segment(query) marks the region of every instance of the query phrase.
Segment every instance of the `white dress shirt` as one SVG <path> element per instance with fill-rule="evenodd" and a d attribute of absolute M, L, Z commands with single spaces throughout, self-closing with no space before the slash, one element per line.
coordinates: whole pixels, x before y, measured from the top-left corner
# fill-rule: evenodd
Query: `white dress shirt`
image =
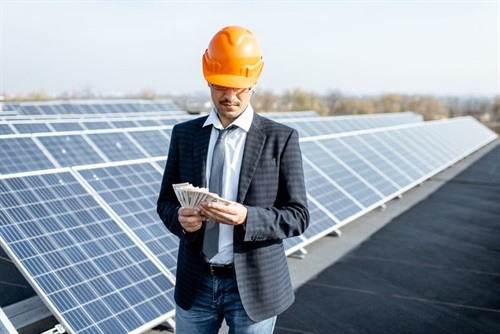
<path fill-rule="evenodd" d="M 238 192 L 239 180 L 245 144 L 248 132 L 252 123 L 254 111 L 250 104 L 239 117 L 235 119 L 232 125 L 236 125 L 238 128 L 230 132 L 225 139 L 225 158 L 223 175 L 222 194 L 217 194 L 225 199 L 232 201 L 236 201 Z M 210 261 L 211 263 L 224 264 L 233 263 L 233 232 L 234 228 L 232 225 L 220 224 L 219 233 L 219 253 L 214 256 Z M 214 107 L 203 126 L 213 125 L 207 154 L 206 169 L 206 179 L 209 184 L 211 166 L 214 147 L 218 137 L 218 133 L 217 129 L 224 129 L 218 117 L 216 108 Z M 210 183 L 208 187 L 210 190 Z"/>

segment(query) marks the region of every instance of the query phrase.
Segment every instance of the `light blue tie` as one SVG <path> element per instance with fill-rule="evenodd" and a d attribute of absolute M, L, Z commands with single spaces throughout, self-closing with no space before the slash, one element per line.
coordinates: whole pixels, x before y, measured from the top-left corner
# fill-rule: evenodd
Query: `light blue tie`
<path fill-rule="evenodd" d="M 210 192 L 215 193 L 222 197 L 222 181 L 224 169 L 225 153 L 225 137 L 233 130 L 237 127 L 232 125 L 225 129 L 219 130 L 218 138 L 215 144 L 213 152 L 210 176 L 209 187 Z M 212 220 L 207 220 L 205 227 L 205 232 L 203 246 L 203 254 L 209 259 L 213 258 L 218 252 L 219 230 L 219 224 Z"/>

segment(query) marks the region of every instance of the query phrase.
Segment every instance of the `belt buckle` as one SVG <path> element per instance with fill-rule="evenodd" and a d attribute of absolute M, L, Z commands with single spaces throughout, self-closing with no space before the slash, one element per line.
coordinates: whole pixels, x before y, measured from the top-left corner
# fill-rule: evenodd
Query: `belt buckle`
<path fill-rule="evenodd" d="M 211 276 L 215 276 L 214 270 L 214 266 L 211 264 L 209 264 L 209 268 L 210 274 Z"/>

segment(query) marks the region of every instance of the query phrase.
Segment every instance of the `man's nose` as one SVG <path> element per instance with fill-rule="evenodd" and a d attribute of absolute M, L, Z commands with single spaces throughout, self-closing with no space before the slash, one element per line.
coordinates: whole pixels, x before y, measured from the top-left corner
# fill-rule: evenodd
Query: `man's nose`
<path fill-rule="evenodd" d="M 228 88 L 225 92 L 225 97 L 229 99 L 229 100 L 233 99 L 231 98 L 236 95 L 236 93 L 234 89 L 232 88 Z"/>

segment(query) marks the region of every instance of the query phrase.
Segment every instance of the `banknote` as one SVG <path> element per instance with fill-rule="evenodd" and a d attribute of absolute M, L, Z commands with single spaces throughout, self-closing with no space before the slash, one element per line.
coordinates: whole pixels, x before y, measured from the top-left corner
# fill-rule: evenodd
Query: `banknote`
<path fill-rule="evenodd" d="M 194 187 L 191 183 L 183 183 L 173 184 L 174 191 L 178 200 L 182 207 L 195 209 L 199 209 L 199 204 L 204 201 L 209 202 L 220 202 L 225 204 L 229 204 L 229 202 L 221 197 L 217 194 L 209 192 L 208 188 L 201 187 Z"/>

